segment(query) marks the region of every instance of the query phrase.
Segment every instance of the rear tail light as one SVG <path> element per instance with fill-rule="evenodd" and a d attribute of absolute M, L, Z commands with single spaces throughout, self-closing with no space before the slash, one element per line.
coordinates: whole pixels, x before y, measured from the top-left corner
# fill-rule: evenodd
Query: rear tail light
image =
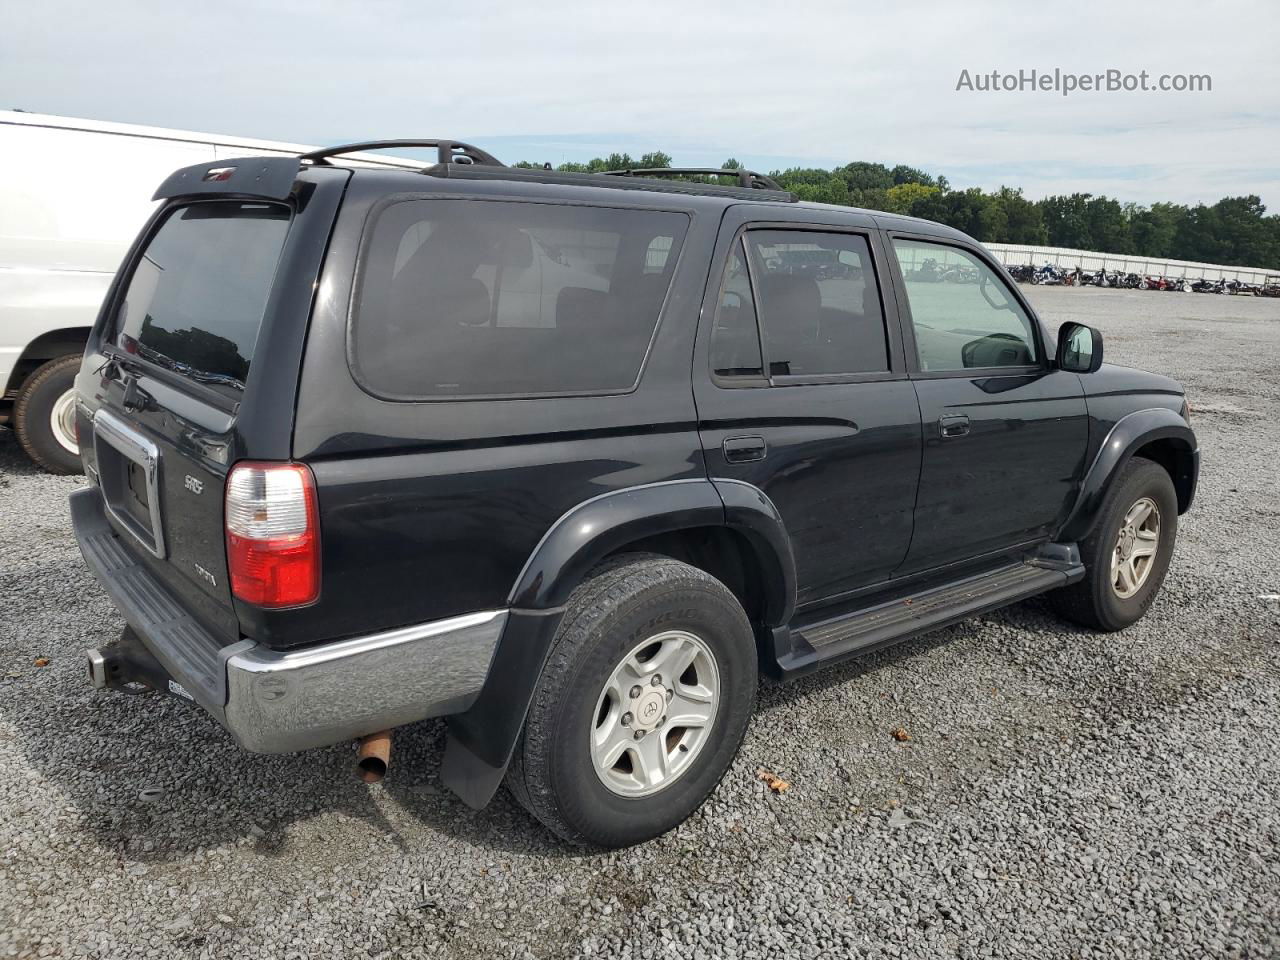
<path fill-rule="evenodd" d="M 258 606 L 275 608 L 304 605 L 318 599 L 320 587 L 320 553 L 319 528 L 314 479 L 309 468 L 301 464 L 243 462 L 233 468 L 226 483 L 225 524 L 229 576 L 233 595 L 241 600 Z"/>

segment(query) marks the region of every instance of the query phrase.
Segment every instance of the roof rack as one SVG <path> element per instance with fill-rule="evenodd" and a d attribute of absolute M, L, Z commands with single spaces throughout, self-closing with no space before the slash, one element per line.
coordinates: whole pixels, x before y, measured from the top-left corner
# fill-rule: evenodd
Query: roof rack
<path fill-rule="evenodd" d="M 435 166 L 422 171 L 422 174 L 470 179 L 534 182 L 616 190 L 629 190 L 694 195 L 728 197 L 758 201 L 798 202 L 798 198 L 793 192 L 756 187 L 741 187 L 736 184 L 726 185 L 622 175 L 604 176 L 600 173 L 573 173 L 536 168 L 494 167 L 482 165 L 456 165 L 450 168 Z"/>
<path fill-rule="evenodd" d="M 541 168 L 508 167 L 484 150 L 461 141 L 434 139 L 395 139 L 344 144 L 319 149 L 299 155 L 299 161 L 315 165 L 328 165 L 330 158 L 346 154 L 385 149 L 412 149 L 435 148 L 438 162 L 420 171 L 431 176 L 519 180 L 693 194 L 701 193 L 764 200 L 797 201 L 797 196 L 781 187 L 773 178 L 747 170 L 708 168 L 632 168 L 591 173 L 568 173 L 552 170 L 547 163 Z M 735 183 L 722 184 L 691 181 L 675 182 L 665 179 L 684 176 L 731 178 Z M 602 176 L 610 179 L 602 182 Z"/>
<path fill-rule="evenodd" d="M 684 176 L 700 176 L 731 177 L 737 180 L 740 187 L 760 189 L 784 190 L 773 178 L 746 169 L 716 168 L 685 168 L 663 167 L 661 168 L 632 168 L 617 170 L 602 171 L 603 175 L 616 176 L 636 176 L 650 178 Z"/>
<path fill-rule="evenodd" d="M 396 139 L 345 144 L 320 149 L 300 155 L 299 160 L 327 166 L 329 158 L 344 154 L 382 149 L 435 148 L 439 164 L 473 164 L 502 167 L 502 163 L 486 151 L 467 143 L 445 139 Z"/>

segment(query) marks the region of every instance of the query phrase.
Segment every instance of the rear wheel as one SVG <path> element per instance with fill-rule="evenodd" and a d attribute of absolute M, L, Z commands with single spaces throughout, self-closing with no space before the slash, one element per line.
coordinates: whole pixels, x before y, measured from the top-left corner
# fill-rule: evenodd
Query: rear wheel
<path fill-rule="evenodd" d="M 1160 464 L 1136 457 L 1123 467 L 1104 500 L 1100 516 L 1093 531 L 1080 546 L 1087 573 L 1083 580 L 1048 595 L 1056 610 L 1067 619 L 1101 631 L 1119 631 L 1140 619 L 1152 604 L 1168 569 L 1175 542 L 1178 518 L 1176 493 L 1168 473 Z"/>
<path fill-rule="evenodd" d="M 757 659 L 751 627 L 738 601 L 722 583 L 702 571 L 669 558 L 636 555 L 601 569 L 572 595 L 539 683 L 506 781 L 519 802 L 551 830 L 569 841 L 605 847 L 620 847 L 642 842 L 672 829 L 694 812 L 721 779 L 740 747 L 755 702 Z"/>
<path fill-rule="evenodd" d="M 79 473 L 82 469 L 75 431 L 75 378 L 81 363 L 80 355 L 69 355 L 52 360 L 39 367 L 28 379 L 21 389 L 14 407 L 13 425 L 19 441 L 33 461 L 49 472 L 57 474 Z"/>

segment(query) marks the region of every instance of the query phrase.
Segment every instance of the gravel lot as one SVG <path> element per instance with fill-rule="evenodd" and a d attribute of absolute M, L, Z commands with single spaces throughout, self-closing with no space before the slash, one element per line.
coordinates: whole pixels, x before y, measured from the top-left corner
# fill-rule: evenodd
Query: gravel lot
<path fill-rule="evenodd" d="M 6 430 L 0 436 L 0 956 L 191 957 L 802 957 L 1264 957 L 1280 955 L 1280 300 L 1126 291 L 1029 288 L 1044 315 L 1099 325 L 1110 359 L 1172 374 L 1187 384 L 1206 464 L 1196 508 L 1184 519 L 1171 573 L 1149 618 L 1120 636 L 1098 636 L 1063 625 L 1033 600 L 789 686 L 767 684 L 742 754 L 709 804 L 680 830 L 646 846 L 612 855 L 586 854 L 553 840 L 503 793 L 485 812 L 471 813 L 437 784 L 443 725 L 424 722 L 399 737 L 391 779 L 370 789 L 353 779 L 349 746 L 275 759 L 242 754 L 207 716 L 168 698 L 94 694 L 85 682 L 81 650 L 113 640 L 122 624 L 86 574 L 68 528 L 66 496 L 79 482 L 37 474 Z M 755 776 L 761 766 L 792 782 L 787 793 L 772 795 Z"/>

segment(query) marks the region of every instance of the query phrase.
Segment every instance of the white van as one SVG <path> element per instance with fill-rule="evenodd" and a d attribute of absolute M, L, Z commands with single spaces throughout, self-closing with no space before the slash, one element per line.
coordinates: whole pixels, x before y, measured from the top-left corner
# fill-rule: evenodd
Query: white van
<path fill-rule="evenodd" d="M 32 459 L 51 473 L 72 473 L 80 470 L 74 427 L 73 381 L 87 336 L 115 271 L 155 204 L 150 197 L 163 180 L 177 168 L 223 158 L 268 154 L 296 155 L 314 148 L 309 146 L 0 110 L 0 332 L 0 424 L 9 424 Z M 422 167 L 416 161 L 357 154 L 365 162 L 378 165 Z"/>

